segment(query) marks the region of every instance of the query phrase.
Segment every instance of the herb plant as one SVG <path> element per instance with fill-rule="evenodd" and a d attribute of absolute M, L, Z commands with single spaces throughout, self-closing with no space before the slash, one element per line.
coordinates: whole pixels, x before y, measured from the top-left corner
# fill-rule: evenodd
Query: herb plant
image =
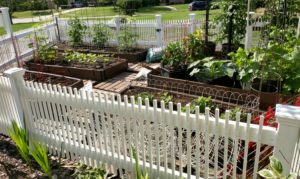
<path fill-rule="evenodd" d="M 272 156 L 268 159 L 270 159 L 270 169 L 263 169 L 258 172 L 259 175 L 264 178 L 269 179 L 269 178 L 276 179 L 295 179 L 297 178 L 296 174 L 292 173 L 287 176 L 284 176 L 283 173 L 283 168 L 281 163 L 278 159 L 273 156 Z"/>
<path fill-rule="evenodd" d="M 96 45 L 100 47 L 104 47 L 108 41 L 111 35 L 111 31 L 109 27 L 104 24 L 98 23 L 100 24 L 95 25 L 93 28 L 93 34 L 92 32 L 93 39 L 93 43 Z"/>
<path fill-rule="evenodd" d="M 204 42 L 202 39 L 203 34 L 201 30 L 198 30 L 193 33 L 189 34 L 188 36 L 183 39 L 183 45 L 185 49 L 186 57 L 190 62 L 192 62 L 199 59 L 203 58 L 205 56 L 204 51 L 204 50 L 203 46 Z"/>
<path fill-rule="evenodd" d="M 82 44 L 83 42 L 84 33 L 86 32 L 87 28 L 87 27 L 80 19 L 76 18 L 68 21 L 69 26 L 70 26 L 68 31 L 68 35 L 70 39 L 70 42 L 72 46 L 77 46 Z"/>
<path fill-rule="evenodd" d="M 133 51 L 137 44 L 138 36 L 133 30 L 128 27 L 123 27 L 117 37 L 118 43 L 118 49 L 121 51 Z"/>
<path fill-rule="evenodd" d="M 42 144 L 42 145 L 36 142 L 32 142 L 32 148 L 29 149 L 32 156 L 39 165 L 43 171 L 49 178 L 50 179 L 52 179 L 52 172 L 50 164 L 48 157 L 47 152 L 45 145 Z"/>
<path fill-rule="evenodd" d="M 17 149 L 21 156 L 24 160 L 26 163 L 30 164 L 30 159 L 29 144 L 29 140 L 28 138 L 26 129 L 20 128 L 17 123 L 16 121 L 12 121 L 12 129 L 8 129 L 10 135 L 14 142 L 16 143 Z"/>
<path fill-rule="evenodd" d="M 210 96 L 208 97 L 199 96 L 197 99 L 193 100 L 191 104 L 190 105 L 190 111 L 191 113 L 195 113 L 196 106 L 199 106 L 199 110 L 202 114 L 203 113 L 205 112 L 205 108 L 208 107 L 212 109 L 216 108 L 215 107 L 213 103 L 213 101 L 212 101 Z M 182 112 L 185 112 L 186 111 L 186 107 L 185 106 L 182 108 Z"/>
<path fill-rule="evenodd" d="M 163 93 L 162 93 L 161 97 L 160 97 L 162 101 L 164 101 L 165 104 L 168 105 L 170 101 L 171 103 L 173 101 L 173 97 L 170 93 L 166 92 L 165 92 Z"/>

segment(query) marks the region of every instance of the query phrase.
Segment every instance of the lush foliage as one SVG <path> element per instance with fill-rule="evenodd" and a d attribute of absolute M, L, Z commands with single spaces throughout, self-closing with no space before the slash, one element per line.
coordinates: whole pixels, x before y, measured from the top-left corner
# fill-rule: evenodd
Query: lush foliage
<path fill-rule="evenodd" d="M 270 169 L 263 169 L 258 172 L 259 175 L 264 178 L 269 179 L 267 178 L 278 179 L 294 179 L 296 178 L 296 174 L 289 174 L 288 176 L 284 176 L 283 173 L 283 168 L 281 163 L 278 159 L 273 156 L 272 156 L 268 159 L 270 159 Z"/>
<path fill-rule="evenodd" d="M 217 41 L 221 42 L 227 39 L 229 35 L 230 21 L 231 16 L 233 18 L 231 26 L 232 30 L 232 44 L 235 46 L 239 46 L 240 43 L 241 45 L 241 39 L 243 39 L 245 35 L 246 31 L 246 29 L 247 3 L 243 0 L 218 0 L 214 2 L 213 1 L 213 6 L 217 6 L 221 9 L 221 13 L 217 15 L 214 19 L 214 23 L 217 24 L 221 23 L 221 30 L 219 34 L 218 35 Z"/>
<path fill-rule="evenodd" d="M 70 39 L 70 42 L 72 46 L 77 46 L 82 44 L 83 42 L 84 33 L 86 32 L 87 27 L 80 19 L 76 18 L 68 21 L 69 26 L 68 35 Z"/>
<path fill-rule="evenodd" d="M 48 64 L 52 63 L 56 60 L 57 52 L 56 54 L 56 49 L 53 47 L 48 47 L 44 45 L 42 46 L 40 46 L 39 50 L 37 56 L 38 54 L 38 59 L 42 61 L 43 63 L 47 63 Z"/>
<path fill-rule="evenodd" d="M 166 105 L 167 107 L 169 103 L 173 101 L 173 96 L 168 92 L 164 92 L 160 95 L 162 96 L 160 97 L 163 102 L 164 100 L 164 102 Z"/>
<path fill-rule="evenodd" d="M 129 15 L 133 15 L 138 9 L 139 8 L 141 7 L 142 3 L 142 1 L 140 0 L 117 0 L 117 3 L 116 4 L 118 7 L 124 14 Z"/>
<path fill-rule="evenodd" d="M 185 50 L 186 58 L 190 61 L 192 61 L 200 59 L 204 57 L 205 55 L 203 49 L 204 51 L 203 45 L 204 41 L 202 40 L 203 34 L 201 30 L 197 30 L 196 32 L 190 34 L 186 37 L 183 40 L 183 45 Z"/>
<path fill-rule="evenodd" d="M 83 179 L 101 179 L 105 178 L 106 172 L 103 166 L 101 166 L 97 168 L 93 168 L 81 163 L 76 167 L 74 174 L 72 175 L 74 178 Z"/>
<path fill-rule="evenodd" d="M 138 36 L 134 31 L 135 30 L 128 28 L 130 27 L 123 27 L 117 37 L 118 42 L 118 46 L 119 50 L 124 51 L 131 51 L 135 48 L 137 44 Z"/>
<path fill-rule="evenodd" d="M 88 64 L 92 65 L 96 63 L 97 62 L 107 63 L 110 62 L 110 58 L 107 57 L 107 56 L 100 54 L 100 55 L 88 53 L 83 53 L 71 51 L 72 52 L 66 52 L 63 54 L 65 59 L 66 59 L 68 64 L 74 64 L 78 63 L 83 64 Z"/>
<path fill-rule="evenodd" d="M 108 41 L 111 35 L 111 31 L 109 27 L 105 25 L 100 23 L 100 24 L 95 25 L 93 28 L 92 37 L 93 35 L 93 43 L 98 46 L 100 47 L 104 47 Z"/>
<path fill-rule="evenodd" d="M 198 60 L 194 62 L 189 65 L 188 69 L 191 70 L 190 75 L 191 76 L 195 76 L 197 80 L 207 82 L 210 80 L 227 75 L 232 77 L 235 70 L 234 69 L 230 67 L 230 65 L 227 61 L 223 60 L 217 60 L 212 57 L 206 57 L 206 58 L 199 60 Z"/>
<path fill-rule="evenodd" d="M 199 112 L 203 113 L 205 112 L 205 108 L 207 107 L 213 109 L 215 108 L 215 105 L 214 105 L 212 100 L 210 96 L 209 97 L 199 96 L 199 97 L 191 102 L 190 107 L 190 113 L 195 113 L 196 111 L 196 106 L 200 107 L 199 108 Z M 183 107 L 182 108 L 182 112 L 186 112 L 186 106 L 185 106 Z"/>
<path fill-rule="evenodd" d="M 42 143 L 42 145 L 36 142 L 32 142 L 32 148 L 29 149 L 32 156 L 39 165 L 45 174 L 51 179 L 52 179 L 52 171 L 48 157 L 46 148 Z"/>
<path fill-rule="evenodd" d="M 12 121 L 12 129 L 8 129 L 10 135 L 14 142 L 16 143 L 17 149 L 21 156 L 24 160 L 25 162 L 30 163 L 29 143 L 29 140 L 27 134 L 26 129 L 20 128 L 17 123 L 16 121 Z"/>
<path fill-rule="evenodd" d="M 165 67 L 172 68 L 174 69 L 182 67 L 182 65 L 186 65 L 188 61 L 187 60 L 185 54 L 184 48 L 182 43 L 178 42 L 174 42 L 169 44 L 168 45 L 164 50 L 161 62 Z"/>
<path fill-rule="evenodd" d="M 148 99 L 150 104 L 151 103 L 152 103 L 154 99 L 154 95 L 148 92 L 144 92 L 140 93 L 136 95 L 136 99 L 141 98 L 142 102 L 142 104 L 145 104 L 146 99 Z"/>

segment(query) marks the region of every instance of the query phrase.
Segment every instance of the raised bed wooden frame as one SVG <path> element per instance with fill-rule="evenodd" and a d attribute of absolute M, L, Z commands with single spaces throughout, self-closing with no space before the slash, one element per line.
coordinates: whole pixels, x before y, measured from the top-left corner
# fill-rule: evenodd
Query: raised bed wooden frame
<path fill-rule="evenodd" d="M 43 64 L 31 62 L 28 62 L 27 65 L 28 69 L 33 71 L 37 71 L 56 74 L 60 75 L 73 77 L 77 78 L 84 79 L 101 82 L 111 78 L 127 70 L 128 66 L 128 62 L 124 59 L 120 59 L 111 65 L 102 69 L 95 69 L 81 68 L 69 66 L 53 65 Z"/>

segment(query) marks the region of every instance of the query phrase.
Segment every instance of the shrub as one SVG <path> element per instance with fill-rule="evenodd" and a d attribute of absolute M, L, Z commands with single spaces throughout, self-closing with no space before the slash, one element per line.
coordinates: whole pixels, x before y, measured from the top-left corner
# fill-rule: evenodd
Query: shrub
<path fill-rule="evenodd" d="M 141 0 L 117 0 L 117 3 L 116 4 L 123 13 L 127 15 L 132 15 L 136 12 L 138 8 L 140 8 L 142 3 Z"/>
<path fill-rule="evenodd" d="M 70 42 L 72 46 L 76 46 L 82 44 L 83 40 L 84 34 L 86 31 L 87 27 L 80 19 L 76 18 L 75 19 L 69 20 L 68 23 L 70 27 L 68 31 L 68 35 L 70 39 Z"/>
<path fill-rule="evenodd" d="M 201 59 L 205 56 L 204 54 L 203 47 L 203 43 L 204 43 L 202 39 L 203 34 L 201 30 L 197 30 L 196 32 L 190 34 L 186 37 L 183 40 L 183 47 L 184 45 L 186 55 L 189 61 L 194 61 L 200 59 Z"/>
<path fill-rule="evenodd" d="M 95 25 L 93 28 L 93 43 L 98 46 L 100 47 L 104 47 L 105 45 L 108 41 L 111 34 L 110 28 L 109 27 L 105 25 L 100 23 L 100 24 Z"/>
<path fill-rule="evenodd" d="M 119 50 L 124 51 L 132 51 L 137 44 L 138 35 L 134 33 L 134 31 L 128 27 L 126 27 L 122 29 L 117 37 L 119 45 L 119 47 L 118 45 Z"/>

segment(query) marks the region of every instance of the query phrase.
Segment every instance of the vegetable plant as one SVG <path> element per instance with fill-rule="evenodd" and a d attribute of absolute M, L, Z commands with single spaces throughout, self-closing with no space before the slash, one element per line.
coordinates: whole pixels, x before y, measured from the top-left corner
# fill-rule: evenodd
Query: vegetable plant
<path fill-rule="evenodd" d="M 100 47 L 104 47 L 108 41 L 110 36 L 111 36 L 111 31 L 109 27 L 104 24 L 100 23 L 96 25 L 93 28 L 92 37 L 93 35 L 93 43 L 98 46 Z"/>
<path fill-rule="evenodd" d="M 235 70 L 234 68 L 230 67 L 230 65 L 227 61 L 214 59 L 214 57 L 206 57 L 206 58 L 198 60 L 192 63 L 188 66 L 188 70 L 191 70 L 190 75 L 190 76 L 194 76 L 200 81 L 204 81 L 206 82 L 216 78 L 228 75 L 228 76 L 232 77 Z"/>
<path fill-rule="evenodd" d="M 204 42 L 202 39 L 203 34 L 201 30 L 196 30 L 195 32 L 190 34 L 183 39 L 183 45 L 185 50 L 186 56 L 187 59 L 191 62 L 192 62 L 199 59 L 203 58 L 205 56 L 204 51 L 204 47 L 203 49 Z"/>
<path fill-rule="evenodd" d="M 39 165 L 43 171 L 49 178 L 50 179 L 52 179 L 52 171 L 48 157 L 46 148 L 44 144 L 40 144 L 36 142 L 32 142 L 32 148 L 29 149 L 32 156 Z"/>
<path fill-rule="evenodd" d="M 218 1 L 213 2 L 213 6 L 218 7 L 220 8 L 221 12 L 222 13 L 217 14 L 215 18 L 214 19 L 214 23 L 217 24 L 221 23 L 221 30 L 219 34 L 218 33 L 217 41 L 222 42 L 227 39 L 229 38 L 229 34 L 232 33 L 232 39 L 229 40 L 231 40 L 234 47 L 238 47 L 245 35 L 246 31 L 247 3 L 243 0 L 216 0 Z M 230 18 L 232 18 L 232 22 L 230 25 Z"/>
<path fill-rule="evenodd" d="M 185 51 L 182 43 L 180 42 L 175 42 L 168 44 L 168 45 L 164 50 L 161 62 L 164 67 L 171 69 L 175 69 L 182 68 L 182 66 L 187 64 L 188 62 L 188 60 L 186 58 Z"/>
<path fill-rule="evenodd" d="M 143 92 L 136 95 L 137 99 L 136 97 L 137 100 L 140 96 L 142 100 L 142 104 L 145 104 L 145 100 L 148 99 L 149 99 L 149 103 L 152 103 L 154 99 L 154 95 L 148 92 Z"/>
<path fill-rule="evenodd" d="M 65 59 L 66 59 L 68 64 L 76 63 L 81 64 L 87 64 L 92 65 L 96 63 L 97 62 L 109 63 L 112 60 L 104 55 L 100 54 L 100 55 L 88 53 L 84 53 L 76 52 L 70 51 L 72 52 L 66 52 L 63 54 Z"/>
<path fill-rule="evenodd" d="M 70 39 L 70 42 L 72 46 L 77 46 L 82 44 L 83 42 L 84 33 L 86 32 L 87 28 L 87 27 L 81 20 L 76 17 L 76 18 L 69 20 L 68 23 L 70 27 L 68 31 L 68 35 Z"/>
<path fill-rule="evenodd" d="M 270 164 L 270 169 L 263 169 L 258 172 L 259 175 L 264 178 L 269 179 L 295 179 L 297 178 L 296 174 L 292 173 L 287 176 L 284 176 L 283 173 L 283 168 L 281 163 L 278 159 L 273 156 L 271 156 L 270 158 L 269 156 Z"/>
<path fill-rule="evenodd" d="M 202 114 L 203 113 L 205 112 L 205 108 L 208 107 L 212 109 L 216 108 L 215 107 L 215 105 L 214 105 L 212 100 L 210 96 L 209 97 L 199 96 L 197 99 L 193 100 L 191 104 L 190 105 L 190 111 L 191 113 L 195 113 L 196 106 L 199 106 L 199 110 Z M 182 109 L 183 113 L 184 112 L 186 111 L 186 107 L 184 106 Z"/>
<path fill-rule="evenodd" d="M 30 164 L 30 159 L 29 144 L 29 140 L 28 138 L 26 129 L 20 128 L 17 123 L 16 121 L 12 121 L 12 129 L 8 129 L 8 131 L 11 137 L 16 144 L 17 148 L 18 151 L 23 159 L 26 163 Z"/>
<path fill-rule="evenodd" d="M 133 51 L 137 44 L 138 36 L 130 27 L 123 27 L 117 37 L 118 43 L 118 49 L 121 51 Z"/>

